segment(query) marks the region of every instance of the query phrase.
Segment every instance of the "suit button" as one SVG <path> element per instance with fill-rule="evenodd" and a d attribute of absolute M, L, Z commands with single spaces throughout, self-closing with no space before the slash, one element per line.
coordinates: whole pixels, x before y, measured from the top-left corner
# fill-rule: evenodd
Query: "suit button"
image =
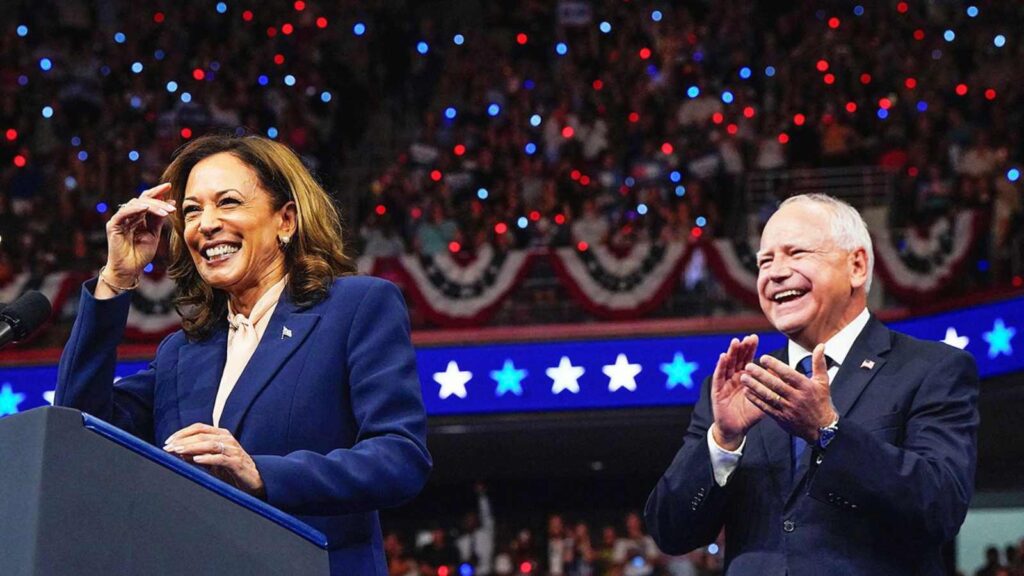
<path fill-rule="evenodd" d="M 795 528 L 795 524 L 794 522 L 790 520 L 786 520 L 783 524 L 783 530 L 788 533 L 794 532 Z"/>

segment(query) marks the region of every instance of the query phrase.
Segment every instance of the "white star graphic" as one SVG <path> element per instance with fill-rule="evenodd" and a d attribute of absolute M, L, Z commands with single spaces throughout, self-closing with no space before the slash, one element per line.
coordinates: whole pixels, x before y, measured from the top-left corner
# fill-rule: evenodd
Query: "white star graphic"
<path fill-rule="evenodd" d="M 472 373 L 468 371 L 461 371 L 456 361 L 450 361 L 447 366 L 446 371 L 434 373 L 433 378 L 441 387 L 439 392 L 439 396 L 442 400 L 454 395 L 460 398 L 466 398 L 467 394 L 466 385 L 472 377 Z"/>
<path fill-rule="evenodd" d="M 557 367 L 551 367 L 546 369 L 546 375 L 553 380 L 552 393 L 557 394 L 565 390 L 578 395 L 580 390 L 578 380 L 584 373 L 585 369 L 579 366 L 573 366 L 570 359 L 566 356 L 562 356 Z"/>
<path fill-rule="evenodd" d="M 961 349 L 965 349 L 969 342 L 969 338 L 964 335 L 958 335 L 957 331 L 955 327 L 948 327 L 944 338 L 942 342 L 954 347 Z"/>
<path fill-rule="evenodd" d="M 632 392 L 636 390 L 637 386 L 635 378 L 642 370 L 641 364 L 630 364 L 625 354 L 618 354 L 614 365 L 606 365 L 602 367 L 602 372 L 610 378 L 608 392 L 612 392 L 624 388 Z"/>
<path fill-rule="evenodd" d="M 54 405 L 55 394 L 55 390 L 51 390 L 45 392 L 42 394 L 44 398 L 50 405 Z"/>

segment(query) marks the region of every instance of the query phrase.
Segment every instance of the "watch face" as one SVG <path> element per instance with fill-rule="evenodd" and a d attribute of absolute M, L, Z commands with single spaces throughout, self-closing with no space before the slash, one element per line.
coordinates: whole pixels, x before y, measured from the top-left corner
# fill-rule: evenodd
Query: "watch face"
<path fill-rule="evenodd" d="M 820 430 L 819 433 L 819 442 L 818 440 L 819 448 L 825 449 L 835 436 L 838 428 L 832 427 L 828 427 Z"/>

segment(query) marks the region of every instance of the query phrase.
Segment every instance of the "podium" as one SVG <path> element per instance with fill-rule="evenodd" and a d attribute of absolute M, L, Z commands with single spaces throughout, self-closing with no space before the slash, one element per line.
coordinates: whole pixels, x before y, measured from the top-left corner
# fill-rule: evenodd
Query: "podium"
<path fill-rule="evenodd" d="M 0 574 L 7 576 L 195 575 L 238 576 L 294 574 L 326 576 L 329 572 L 326 536 L 311 527 L 187 463 L 103 421 L 72 409 L 45 407 L 0 419 Z"/>

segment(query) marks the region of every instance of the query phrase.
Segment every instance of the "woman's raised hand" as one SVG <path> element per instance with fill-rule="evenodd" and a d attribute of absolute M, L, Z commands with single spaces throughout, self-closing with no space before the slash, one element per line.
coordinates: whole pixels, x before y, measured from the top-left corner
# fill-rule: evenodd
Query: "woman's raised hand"
<path fill-rule="evenodd" d="M 104 280 L 116 286 L 133 286 L 145 266 L 153 260 L 157 250 L 164 221 L 175 209 L 174 199 L 164 200 L 165 195 L 172 189 L 170 183 L 164 183 L 144 191 L 141 195 L 120 206 L 106 225 L 108 252 L 107 262 L 103 272 Z"/>

